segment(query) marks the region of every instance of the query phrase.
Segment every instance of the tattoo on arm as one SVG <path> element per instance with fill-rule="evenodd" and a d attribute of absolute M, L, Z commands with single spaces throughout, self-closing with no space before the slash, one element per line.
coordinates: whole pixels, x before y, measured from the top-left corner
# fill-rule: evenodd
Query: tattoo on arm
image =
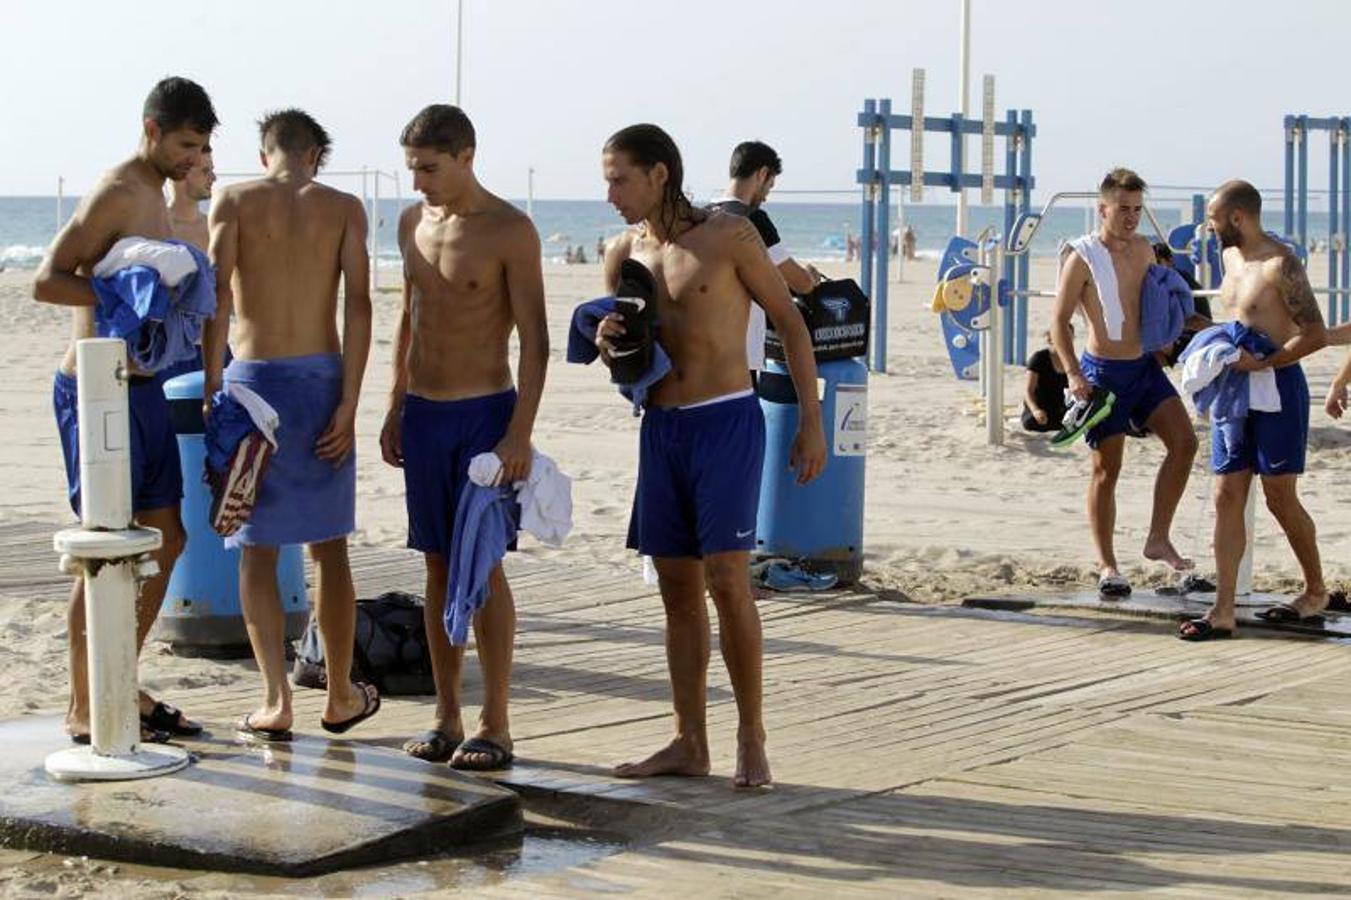
<path fill-rule="evenodd" d="M 737 224 L 735 239 L 740 243 L 755 243 L 761 240 L 758 232 L 752 223 L 748 220 L 744 220 Z"/>
<path fill-rule="evenodd" d="M 1285 302 L 1294 322 L 1302 327 L 1321 321 L 1321 313 L 1306 274 L 1304 267 L 1294 255 L 1290 254 L 1284 258 L 1280 268 L 1278 284 Z"/>

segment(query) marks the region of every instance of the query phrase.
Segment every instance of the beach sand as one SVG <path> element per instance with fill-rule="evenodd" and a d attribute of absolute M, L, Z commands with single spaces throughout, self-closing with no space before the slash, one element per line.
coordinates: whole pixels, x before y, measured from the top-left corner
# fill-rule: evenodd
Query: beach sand
<path fill-rule="evenodd" d="M 919 602 L 945 603 L 970 595 L 1019 587 L 1081 589 L 1092 585 L 1093 559 L 1084 504 L 1089 453 L 1082 443 L 1063 453 L 1049 450 L 1044 437 L 1026 437 L 1017 426 L 1024 378 L 1022 367 L 1009 367 L 1005 383 L 1007 439 L 1004 447 L 988 447 L 976 384 L 954 379 L 928 302 L 934 275 L 932 261 L 910 262 L 891 292 L 888 373 L 870 378 L 864 582 Z M 554 551 L 523 537 L 521 553 L 641 575 L 641 564 L 623 545 L 636 470 L 638 421 L 608 383 L 603 368 L 568 365 L 563 359 L 570 311 L 576 303 L 603 292 L 599 265 L 545 267 L 552 351 L 548 380 L 534 439 L 573 479 L 575 528 L 565 548 Z M 70 522 L 58 439 L 51 411 L 51 378 L 69 335 L 69 313 L 31 301 L 28 272 L 0 272 L 0 325 L 5 335 L 0 402 L 5 438 L 0 444 L 0 521 Z M 353 541 L 401 547 L 406 537 L 402 474 L 380 461 L 378 442 L 390 380 L 391 337 L 400 295 L 384 291 L 375 296 L 375 336 L 358 419 L 358 529 Z M 41 603 L 0 595 L 0 717 L 62 709 L 66 677 L 64 603 Z M 1343 580 L 1351 514 L 1337 485 L 1351 460 L 1351 429 L 1326 417 L 1321 400 L 1341 355 L 1328 349 L 1307 363 L 1314 400 L 1308 469 L 1300 491 L 1318 527 L 1325 568 L 1334 585 Z M 1161 445 L 1154 439 L 1131 440 L 1118 492 L 1118 555 L 1132 578 L 1164 581 L 1164 572 L 1140 558 Z M 1201 431 L 1201 449 L 1173 533 L 1180 551 L 1197 559 L 1201 573 L 1212 571 L 1208 435 Z M 144 685 L 172 700 L 173 688 L 254 678 L 246 667 L 173 657 L 162 644 L 148 645 L 141 668 Z M 1293 590 L 1298 584 L 1298 568 L 1273 519 L 1259 505 L 1255 570 L 1264 589 Z M 1040 345 L 1051 301 L 1034 300 L 1031 312 L 1030 349 Z M 1054 261 L 1034 260 L 1032 287 L 1052 287 Z M 830 275 L 858 277 L 855 265 L 825 265 Z M 0 891 L 23 888 L 0 875 Z M 528 592 L 516 600 L 528 608 Z"/>

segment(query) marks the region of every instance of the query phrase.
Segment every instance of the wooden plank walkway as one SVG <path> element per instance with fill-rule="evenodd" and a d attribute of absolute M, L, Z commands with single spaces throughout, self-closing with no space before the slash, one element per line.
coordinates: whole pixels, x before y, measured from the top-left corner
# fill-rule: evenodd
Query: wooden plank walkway
<path fill-rule="evenodd" d="M 715 652 L 708 681 L 714 778 L 626 782 L 610 777 L 609 767 L 660 746 L 671 730 L 659 598 L 635 575 L 516 555 L 508 561 L 520 616 L 512 721 L 521 762 L 502 781 L 522 789 L 647 804 L 678 825 L 678 838 L 642 839 L 627 850 L 560 871 L 506 878 L 478 893 L 533 897 L 612 893 L 668 896 L 676 886 L 710 895 L 952 896 L 1164 893 L 1177 896 L 1351 895 L 1351 651 L 1338 642 L 1264 636 L 1197 646 L 1174 640 L 1168 624 L 1101 618 L 1014 614 L 899 604 L 865 593 L 767 597 L 760 604 L 765 632 L 765 702 L 776 788 L 747 794 L 729 789 L 736 716 L 725 673 Z M 66 593 L 49 551 L 51 526 L 0 527 L 0 596 L 58 600 Z M 352 555 L 359 593 L 421 589 L 421 560 L 404 550 L 357 546 Z M 252 678 L 234 685 L 186 690 L 171 699 L 219 729 L 256 699 Z M 357 739 L 393 747 L 429 723 L 430 698 L 393 698 Z M 316 734 L 322 695 L 297 693 L 298 730 Z M 477 666 L 466 665 L 466 699 L 479 696 Z"/>

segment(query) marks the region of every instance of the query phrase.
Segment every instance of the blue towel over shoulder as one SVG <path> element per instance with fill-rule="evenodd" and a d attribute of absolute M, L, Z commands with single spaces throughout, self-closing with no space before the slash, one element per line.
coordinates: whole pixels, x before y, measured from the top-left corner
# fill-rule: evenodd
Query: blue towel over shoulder
<path fill-rule="evenodd" d="M 165 284 L 158 270 L 149 265 L 132 264 L 90 281 L 97 298 L 95 310 L 96 331 L 99 336 L 123 338 L 126 342 L 130 359 L 143 372 L 154 373 L 195 357 L 205 322 L 214 315 L 216 308 L 215 275 L 206 254 L 191 244 L 179 241 L 161 242 L 186 248 L 196 264 L 196 269 L 172 287 Z"/>
<path fill-rule="evenodd" d="M 1186 319 L 1195 314 L 1195 302 L 1189 286 L 1179 273 L 1173 269 L 1162 265 L 1151 265 L 1146 272 L 1142 287 L 1140 305 L 1141 339 L 1144 351 L 1148 353 L 1170 348 L 1182 332 Z"/>

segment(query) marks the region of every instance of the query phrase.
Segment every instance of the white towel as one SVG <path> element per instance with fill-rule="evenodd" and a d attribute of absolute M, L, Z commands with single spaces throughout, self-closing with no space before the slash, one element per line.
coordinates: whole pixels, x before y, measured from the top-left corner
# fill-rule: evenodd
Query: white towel
<path fill-rule="evenodd" d="M 1069 245 L 1089 266 L 1103 311 L 1109 340 L 1118 340 L 1122 338 L 1124 323 L 1124 312 L 1120 298 L 1118 284 L 1110 252 L 1097 234 L 1090 233 L 1070 241 Z"/>
<path fill-rule="evenodd" d="M 121 238 L 95 266 L 92 273 L 95 278 L 106 277 L 120 270 L 138 265 L 154 268 L 159 275 L 161 283 L 170 288 L 176 287 L 187 276 L 197 271 L 197 264 L 191 253 L 185 246 L 136 236 Z"/>
<path fill-rule="evenodd" d="M 1234 345 L 1217 341 L 1188 356 L 1182 365 L 1181 393 L 1190 400 L 1199 392 L 1221 375 L 1224 369 L 1239 359 L 1241 350 Z M 1248 373 L 1249 412 L 1281 412 L 1282 406 L 1274 369 L 1268 368 Z"/>
<path fill-rule="evenodd" d="M 277 448 L 276 430 L 279 426 L 279 414 L 265 399 L 248 387 L 232 382 L 226 382 L 224 392 L 243 407 L 249 415 L 255 426 L 273 448 Z"/>
<path fill-rule="evenodd" d="M 531 468 L 527 479 L 514 484 L 521 509 L 520 527 L 548 546 L 561 547 L 572 526 L 571 479 L 559 470 L 555 462 L 548 456 L 532 450 Z M 496 483 L 501 474 L 502 464 L 494 452 L 480 454 L 471 459 L 468 469 L 469 478 L 475 485 L 490 486 Z"/>

